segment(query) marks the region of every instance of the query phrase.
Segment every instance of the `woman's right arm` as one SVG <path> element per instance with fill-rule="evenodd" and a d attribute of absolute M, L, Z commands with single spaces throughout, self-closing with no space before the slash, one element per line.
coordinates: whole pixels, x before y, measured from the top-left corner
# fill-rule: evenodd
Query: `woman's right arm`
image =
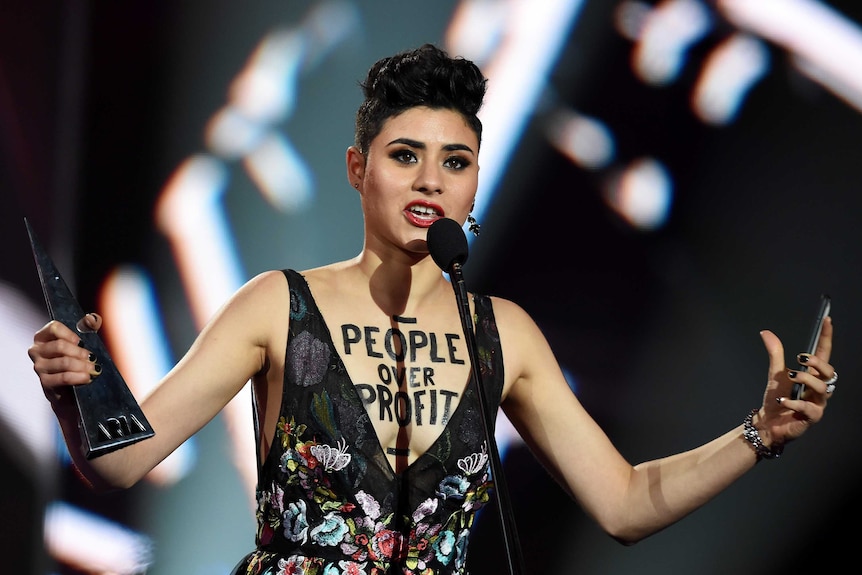
<path fill-rule="evenodd" d="M 141 402 L 141 408 L 154 431 L 154 436 L 89 460 L 84 456 L 78 422 L 78 414 L 71 386 L 86 385 L 99 374 L 89 350 L 79 347 L 80 338 L 62 323 L 51 321 L 38 331 L 28 352 L 45 393 L 59 421 L 71 457 L 85 479 L 98 491 L 130 487 L 214 417 L 254 375 L 259 373 L 268 365 L 267 354 L 275 330 L 286 331 L 287 312 L 274 314 L 274 310 L 289 310 L 289 292 L 282 272 L 266 272 L 250 280 L 224 305 L 201 332 L 185 356 L 162 380 L 152 393 Z M 88 329 L 99 329 L 102 320 L 92 313 L 82 320 Z"/>

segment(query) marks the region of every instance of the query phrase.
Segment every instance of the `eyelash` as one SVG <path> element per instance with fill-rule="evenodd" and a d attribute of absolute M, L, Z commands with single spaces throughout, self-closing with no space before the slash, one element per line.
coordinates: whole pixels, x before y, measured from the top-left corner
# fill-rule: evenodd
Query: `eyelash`
<path fill-rule="evenodd" d="M 418 159 L 416 155 L 412 150 L 405 149 L 394 151 L 389 156 L 399 163 L 406 164 L 416 163 Z M 458 171 L 465 169 L 471 165 L 471 162 L 467 159 L 457 155 L 453 155 L 445 159 L 443 163 L 444 167 L 450 167 L 455 170 Z M 457 164 L 456 166 L 452 166 L 453 163 Z"/>

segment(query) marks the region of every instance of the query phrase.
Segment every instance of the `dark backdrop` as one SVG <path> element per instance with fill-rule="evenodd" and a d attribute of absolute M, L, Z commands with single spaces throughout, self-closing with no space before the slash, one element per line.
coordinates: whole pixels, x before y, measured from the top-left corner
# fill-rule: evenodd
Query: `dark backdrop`
<path fill-rule="evenodd" d="M 736 425 L 760 401 L 767 362 L 757 331 L 769 327 L 785 339 L 789 355 L 802 348 L 821 291 L 832 294 L 837 339 L 833 358 L 843 378 L 825 421 L 777 461 L 763 463 L 699 512 L 632 548 L 623 548 L 602 534 L 516 443 L 507 448 L 504 458 L 525 558 L 534 573 L 811 573 L 854 559 L 856 483 L 860 477 L 856 332 L 860 321 L 858 220 L 862 121 L 859 111 L 797 72 L 781 48 L 769 45 L 771 70 L 749 93 L 737 119 L 728 126 L 708 126 L 693 116 L 688 101 L 701 59 L 727 31 L 726 23 L 696 46 L 676 83 L 656 88 L 636 80 L 629 67 L 632 43 L 612 31 L 616 2 L 586 2 L 553 66 L 541 101 L 515 146 L 465 270 L 470 289 L 514 299 L 537 319 L 585 405 L 628 459 L 635 462 L 694 447 Z M 50 1 L 24 3 L 0 2 L 0 173 L 2 256 L 0 279 L 42 310 L 41 296 L 22 221 L 28 215 L 86 309 L 97 309 L 100 285 L 113 267 L 130 262 L 149 268 L 171 305 L 183 306 L 169 252 L 154 222 L 155 201 L 178 164 L 204 148 L 204 127 L 226 99 L 232 80 L 268 30 L 297 22 L 314 2 L 283 3 Z M 395 2 L 357 8 L 357 27 L 321 67 L 307 72 L 295 113 L 282 127 L 299 151 L 329 165 L 330 172 L 317 174 L 320 207 L 312 209 L 313 224 L 270 214 L 243 193 L 252 186 L 236 163 L 226 201 L 233 211 L 232 227 L 247 275 L 275 267 L 310 267 L 320 258 L 350 257 L 360 249 L 358 203 L 332 205 L 331 197 L 348 195 L 341 159 L 351 137 L 353 111 L 360 95 L 354 84 L 377 57 L 427 41 L 442 42 L 455 1 L 400 8 Z M 139 516 L 140 501 L 184 501 L 149 485 L 105 499 L 85 493 L 65 467 L 21 469 L 13 430 L 7 432 L 1 473 L 2 549 L 14 572 L 48 573 L 39 533 L 44 503 L 58 497 L 135 527 L 156 541 L 154 573 L 179 572 L 168 560 L 174 541 Z M 674 178 L 673 204 L 665 225 L 650 231 L 634 229 L 609 208 L 601 193 L 608 173 L 577 167 L 549 143 L 544 127 L 560 105 L 601 118 L 614 132 L 621 162 L 645 155 L 660 157 Z M 226 475 L 223 523 L 244 528 L 227 549 L 230 562 L 254 545 L 250 519 L 225 460 L 213 461 L 225 431 L 208 427 L 202 434 L 201 461 Z M 505 569 L 495 513 L 483 513 L 473 547 L 473 573 L 500 573 Z M 196 331 L 186 310 L 169 319 L 177 355 Z M 178 511 L 176 530 L 187 535 L 202 529 L 193 508 Z M 855 2 L 827 3 L 858 22 L 862 14 Z M 177 489 L 212 489 L 213 478 L 196 488 L 194 472 Z M 329 251 L 303 251 L 301 240 L 330 245 Z M 33 487 L 42 474 L 56 475 L 58 482 Z M 24 340 L 13 354 L 26 362 Z"/>

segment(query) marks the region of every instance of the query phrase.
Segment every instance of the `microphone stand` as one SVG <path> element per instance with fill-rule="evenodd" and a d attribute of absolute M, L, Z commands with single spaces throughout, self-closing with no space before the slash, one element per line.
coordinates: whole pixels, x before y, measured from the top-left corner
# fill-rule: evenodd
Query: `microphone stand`
<path fill-rule="evenodd" d="M 473 376 L 477 385 L 481 417 L 489 447 L 492 477 L 496 487 L 495 491 L 501 523 L 501 527 L 506 544 L 509 572 L 513 575 L 518 575 L 524 572 L 518 537 L 511 510 L 507 487 L 496 443 L 494 430 L 488 406 L 488 402 L 479 369 L 477 348 L 467 293 L 463 277 L 461 264 L 456 261 L 451 265 L 450 278 L 455 294 L 462 326 L 468 345 L 468 352 L 472 367 Z"/>

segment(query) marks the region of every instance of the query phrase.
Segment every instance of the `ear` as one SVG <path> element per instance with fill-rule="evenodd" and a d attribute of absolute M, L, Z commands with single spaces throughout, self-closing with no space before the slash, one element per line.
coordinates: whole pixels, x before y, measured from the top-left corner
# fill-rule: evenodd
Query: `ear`
<path fill-rule="evenodd" d="M 362 181 L 364 177 L 365 167 L 365 157 L 356 146 L 351 146 L 347 149 L 346 156 L 346 161 L 347 177 L 351 186 L 357 189 L 361 188 Z"/>

